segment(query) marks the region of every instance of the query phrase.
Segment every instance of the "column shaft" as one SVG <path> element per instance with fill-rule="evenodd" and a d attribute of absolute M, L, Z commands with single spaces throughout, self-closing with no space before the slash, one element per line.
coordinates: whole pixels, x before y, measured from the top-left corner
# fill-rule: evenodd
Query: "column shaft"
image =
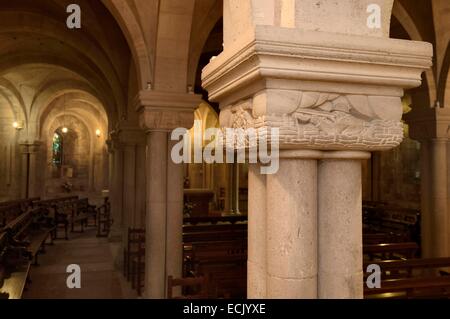
<path fill-rule="evenodd" d="M 136 152 L 136 204 L 135 213 L 135 224 L 132 226 L 139 228 L 145 228 L 146 204 L 146 164 L 145 166 L 146 158 L 146 145 L 138 145 Z"/>
<path fill-rule="evenodd" d="M 361 174 L 361 162 L 357 160 L 325 160 L 320 162 L 319 168 L 318 191 L 318 243 L 319 267 L 318 294 L 319 299 L 342 298 L 363 298 L 362 249 L 362 197 Z"/>
<path fill-rule="evenodd" d="M 128 240 L 127 239 L 127 231 L 128 227 L 134 227 L 135 221 L 136 192 L 136 146 L 132 144 L 126 144 L 124 150 L 124 193 L 123 197 L 124 203 L 124 220 L 123 224 L 124 232 L 124 241 Z"/>
<path fill-rule="evenodd" d="M 183 253 L 183 211 L 184 191 L 183 182 L 184 178 L 183 169 L 183 164 L 176 164 L 171 160 L 170 155 L 172 147 L 177 143 L 173 141 L 169 141 L 168 155 L 167 182 L 167 263 L 166 268 L 167 272 L 167 276 L 172 276 L 176 278 L 182 277 Z M 174 293 L 178 293 L 181 291 L 177 291 Z"/>
<path fill-rule="evenodd" d="M 431 220 L 432 238 L 431 242 L 433 249 L 433 257 L 448 257 L 448 239 L 447 232 L 448 228 L 447 207 L 448 204 L 447 199 L 448 198 L 447 191 L 447 139 L 436 139 L 431 142 L 431 176 L 432 180 L 431 189 Z"/>
<path fill-rule="evenodd" d="M 147 298 L 156 299 L 160 299 L 165 297 L 166 278 L 167 278 L 166 267 L 167 252 L 166 248 L 167 234 L 166 232 L 167 222 L 167 133 L 160 131 L 153 131 L 148 134 L 147 170 L 148 174 L 147 185 L 147 196 L 148 200 L 146 230 L 146 250 L 145 265 L 146 269 L 145 274 L 145 290 Z"/>
<path fill-rule="evenodd" d="M 421 175 L 420 173 L 421 185 L 421 226 L 421 248 L 422 258 L 433 258 L 433 242 L 432 238 L 433 236 L 431 208 L 431 200 L 432 196 L 431 183 L 431 179 L 430 172 L 431 174 L 430 151 L 430 142 L 425 140 L 421 142 L 420 163 Z"/>
<path fill-rule="evenodd" d="M 249 166 L 249 187 L 248 218 L 248 274 L 247 295 L 249 299 L 262 299 L 266 298 L 266 277 L 267 271 L 266 244 L 267 220 L 266 203 L 266 176 L 260 174 L 260 166 L 254 164 Z"/>
<path fill-rule="evenodd" d="M 267 176 L 267 281 L 267 298 L 298 298 L 302 299 L 317 298 L 317 161 L 300 159 L 280 159 L 280 170 L 275 174 Z"/>

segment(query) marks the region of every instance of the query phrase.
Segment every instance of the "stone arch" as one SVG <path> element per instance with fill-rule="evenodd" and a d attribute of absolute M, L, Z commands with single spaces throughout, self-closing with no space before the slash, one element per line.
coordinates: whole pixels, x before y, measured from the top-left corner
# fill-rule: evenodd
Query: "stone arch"
<path fill-rule="evenodd" d="M 213 5 L 206 14 L 203 14 L 202 19 L 194 21 L 192 31 L 190 48 L 188 70 L 188 85 L 194 86 L 195 85 L 197 70 L 202 52 L 211 32 L 218 22 L 222 19 L 223 15 L 223 0 L 215 1 Z"/>
<path fill-rule="evenodd" d="M 132 53 L 133 59 L 138 77 L 139 88 L 143 89 L 147 88 L 148 83 L 153 83 L 153 76 L 154 72 L 150 53 L 148 49 L 142 29 L 137 21 L 137 18 L 134 14 L 127 1 L 119 0 L 103 0 L 101 1 L 114 17 L 121 29 L 128 43 L 130 49 Z"/>
<path fill-rule="evenodd" d="M 393 5 L 392 14 L 400 23 L 404 29 L 408 34 L 411 40 L 418 41 L 424 41 L 424 38 L 421 33 L 413 19 L 399 0 L 395 0 Z M 428 93 L 429 99 L 429 106 L 433 106 L 439 96 L 437 91 L 435 77 L 433 69 L 430 69 L 425 71 L 423 75 L 424 77 L 423 85 L 426 85 Z"/>
<path fill-rule="evenodd" d="M 16 88 L 11 82 L 4 78 L 0 76 L 0 95 L 4 97 L 6 101 L 7 100 L 9 105 L 14 113 L 16 121 L 20 121 L 27 122 L 28 117 L 24 100 Z"/>

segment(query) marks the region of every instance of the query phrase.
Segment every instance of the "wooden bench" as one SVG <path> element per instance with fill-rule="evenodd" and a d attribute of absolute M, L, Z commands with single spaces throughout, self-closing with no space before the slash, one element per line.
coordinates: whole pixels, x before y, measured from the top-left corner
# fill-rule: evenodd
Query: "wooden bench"
<path fill-rule="evenodd" d="M 405 243 L 390 243 L 386 244 L 364 245 L 363 248 L 363 255 L 369 260 L 381 260 L 404 259 L 409 259 L 414 258 L 419 250 L 418 245 L 414 242 L 409 242 Z"/>
<path fill-rule="evenodd" d="M 5 232 L 14 240 L 16 245 L 19 246 L 25 247 L 30 254 L 30 258 L 34 258 L 35 265 L 38 265 L 38 256 L 40 251 L 45 252 L 45 243 L 49 237 L 53 240 L 52 236 L 54 229 L 54 225 L 44 215 L 41 207 L 27 212 L 19 216 L 5 227 Z"/>
<path fill-rule="evenodd" d="M 145 285 L 144 278 L 145 280 L 145 256 L 146 252 L 145 247 L 145 238 L 144 240 L 140 240 L 137 244 L 136 250 L 131 259 L 131 276 L 132 288 L 137 290 L 138 296 L 142 296 L 142 291 Z"/>
<path fill-rule="evenodd" d="M 245 298 L 246 294 L 246 275 L 247 253 L 247 241 L 236 240 L 235 241 L 211 242 L 201 242 L 186 244 L 184 246 L 185 276 L 191 275 L 196 276 L 208 276 L 217 296 L 220 297 Z"/>
<path fill-rule="evenodd" d="M 450 269 L 450 258 L 427 258 L 423 259 L 392 260 L 386 260 L 374 262 L 367 262 L 363 265 L 365 270 L 372 263 L 380 266 L 382 273 L 382 279 L 391 279 L 408 278 L 422 276 L 423 274 L 430 275 L 430 273 L 434 272 L 435 275 L 442 274 L 448 274 L 446 269 Z M 434 271 L 428 271 L 433 269 Z"/>
<path fill-rule="evenodd" d="M 89 218 L 89 214 L 90 206 L 88 202 L 88 199 L 77 199 L 71 204 L 73 205 L 71 211 L 70 221 L 71 227 L 71 232 L 80 232 L 80 233 L 84 232 L 84 227 L 87 227 Z M 75 231 L 75 225 L 79 224 L 80 229 L 79 231 Z"/>
<path fill-rule="evenodd" d="M 420 212 L 419 210 L 400 207 L 383 203 L 373 203 L 369 204 L 367 203 L 363 205 L 363 223 L 371 230 L 384 233 L 393 233 L 402 234 L 407 237 L 407 241 L 412 241 L 417 242 L 420 246 Z"/>
<path fill-rule="evenodd" d="M 247 222 L 248 218 L 246 215 L 234 215 L 232 216 L 201 216 L 189 217 L 185 217 L 183 221 L 184 225 L 196 225 L 204 223 L 205 224 L 211 224 L 228 223 L 233 224 Z"/>
<path fill-rule="evenodd" d="M 0 299 L 21 299 L 27 283 L 29 282 L 29 273 L 31 264 L 28 253 L 24 247 L 16 246 L 15 243 L 5 231 L 0 234 Z"/>
<path fill-rule="evenodd" d="M 24 213 L 29 209 L 33 207 L 33 203 L 40 198 L 31 198 L 29 199 L 17 200 L 0 203 L 0 228 L 6 227 L 6 224 L 18 217 L 20 215 Z"/>
<path fill-rule="evenodd" d="M 131 262 L 134 258 L 138 256 L 141 247 L 145 246 L 145 229 L 129 228 L 128 227 L 126 248 L 124 250 L 124 274 L 129 282 L 133 276 L 134 278 L 133 268 Z"/>
<path fill-rule="evenodd" d="M 206 299 L 211 298 L 208 278 L 204 276 L 197 277 L 183 278 L 176 278 L 176 279 L 169 275 L 168 279 L 167 298 L 170 299 Z M 181 294 L 174 293 L 174 288 L 178 288 L 176 287 L 180 287 Z"/>
<path fill-rule="evenodd" d="M 113 221 L 111 217 L 111 206 L 109 200 L 110 199 L 106 197 L 103 205 L 97 208 L 97 237 L 108 237 L 110 232 L 111 224 L 112 226 Z"/>
<path fill-rule="evenodd" d="M 381 282 L 381 288 L 368 289 L 367 287 L 364 289 L 365 299 L 382 298 L 411 299 L 418 298 L 443 298 L 448 299 L 450 296 L 450 276 L 437 276 L 439 277 L 421 278 L 413 278 L 391 279 L 385 280 Z"/>

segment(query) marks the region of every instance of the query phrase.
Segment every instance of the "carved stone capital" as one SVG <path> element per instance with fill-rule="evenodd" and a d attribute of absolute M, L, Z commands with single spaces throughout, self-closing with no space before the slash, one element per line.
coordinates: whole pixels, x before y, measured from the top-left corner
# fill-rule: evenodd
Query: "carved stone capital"
<path fill-rule="evenodd" d="M 193 94 L 185 94 L 149 91 L 141 91 L 136 98 L 135 103 L 137 112 L 139 113 L 139 120 L 141 128 L 147 131 L 158 130 L 170 131 L 179 127 L 188 128 L 188 129 L 192 127 L 194 122 L 194 112 L 201 102 L 201 96 Z"/>
<path fill-rule="evenodd" d="M 33 154 L 38 153 L 43 142 L 37 141 L 29 143 L 30 142 L 24 142 L 20 143 L 20 152 L 23 154 Z"/>
<path fill-rule="evenodd" d="M 432 45 L 427 43 L 372 37 L 322 32 L 257 25 L 252 35 L 241 39 L 230 46 L 204 69 L 202 75 L 203 85 L 209 93 L 210 100 L 220 103 L 221 111 L 220 119 L 222 127 L 249 128 L 280 128 L 281 147 L 290 148 L 334 150 L 386 150 L 398 146 L 403 138 L 401 97 L 404 89 L 421 86 L 421 73 L 432 65 Z"/>
<path fill-rule="evenodd" d="M 223 127 L 227 127 L 247 129 L 254 128 L 258 130 L 265 129 L 278 128 L 280 135 L 280 145 L 285 148 L 299 148 L 337 150 L 381 150 L 388 149 L 398 146 L 403 139 L 403 126 L 401 122 L 402 110 L 401 100 L 399 97 L 340 94 L 321 92 L 286 91 L 278 90 L 265 90 L 255 95 L 252 99 L 242 100 L 234 105 L 222 109 L 220 120 Z"/>

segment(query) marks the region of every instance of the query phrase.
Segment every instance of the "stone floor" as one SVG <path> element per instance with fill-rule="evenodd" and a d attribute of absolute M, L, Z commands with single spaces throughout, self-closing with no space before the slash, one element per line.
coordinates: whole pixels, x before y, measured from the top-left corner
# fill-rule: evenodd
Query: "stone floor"
<path fill-rule="evenodd" d="M 69 241 L 61 240 L 55 241 L 55 246 L 47 246 L 47 253 L 39 256 L 39 267 L 33 266 L 31 273 L 32 282 L 24 295 L 24 299 L 121 299 L 136 298 L 136 294 L 132 290 L 120 272 L 114 269 L 111 246 L 106 238 L 96 238 L 94 229 L 91 229 L 82 234 L 71 234 Z M 66 272 L 67 265 L 76 264 L 80 266 L 81 270 L 81 289 L 68 289 L 66 281 L 70 274 Z"/>

